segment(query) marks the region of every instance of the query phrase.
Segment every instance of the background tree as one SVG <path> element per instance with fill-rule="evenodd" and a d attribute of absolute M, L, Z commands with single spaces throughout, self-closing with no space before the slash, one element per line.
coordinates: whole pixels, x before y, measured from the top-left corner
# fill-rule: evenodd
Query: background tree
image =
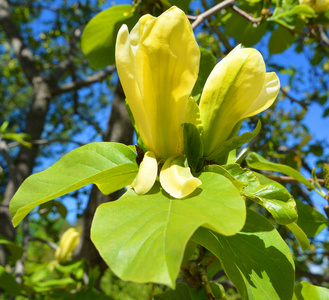
<path fill-rule="evenodd" d="M 210 71 L 215 62 L 223 57 L 239 43 L 247 47 L 255 47 L 263 53 L 267 65 L 278 74 L 281 80 L 281 92 L 275 105 L 261 115 L 262 131 L 249 146 L 253 151 L 299 170 L 311 179 L 314 166 L 320 182 L 324 186 L 323 164 L 328 161 L 328 131 L 316 132 L 311 129 L 313 120 L 323 119 L 323 124 L 328 124 L 329 42 L 328 33 L 329 11 L 315 12 L 307 6 L 298 6 L 297 1 L 238 1 L 228 0 L 218 3 L 214 1 L 136 1 L 123 19 L 109 14 L 109 27 L 101 30 L 109 32 L 111 41 L 107 56 L 85 46 L 84 51 L 94 69 L 90 65 L 81 50 L 81 35 L 88 21 L 96 14 L 110 5 L 102 1 L 14 1 L 0 0 L 1 82 L 0 89 L 1 101 L 0 120 L 2 120 L 0 148 L 3 155 L 1 159 L 2 168 L 1 181 L 0 233 L 3 238 L 23 247 L 25 253 L 15 261 L 7 244 L 0 245 L 0 261 L 2 266 L 10 266 L 18 284 L 35 285 L 26 279 L 35 267 L 51 260 L 48 247 L 59 241 L 59 233 L 69 226 L 65 219 L 68 210 L 75 209 L 76 222 L 81 229 L 81 240 L 75 254 L 76 259 L 85 260 L 82 273 L 89 274 L 89 283 L 94 277 L 99 289 L 101 276 L 97 274 L 97 265 L 104 272 L 106 267 L 90 240 L 90 226 L 96 207 L 101 203 L 117 199 L 119 193 L 105 197 L 94 187 L 75 192 L 72 196 L 76 204 L 72 206 L 68 198 L 42 206 L 31 215 L 16 232 L 12 225 L 8 206 L 12 197 L 22 182 L 33 172 L 50 165 L 65 153 L 77 146 L 95 141 L 112 141 L 132 144 L 133 130 L 126 110 L 123 91 L 115 73 L 113 45 L 119 25 L 127 21 L 132 26 L 141 14 L 150 13 L 157 16 L 171 5 L 177 5 L 188 14 L 200 45 L 208 50 L 202 68 Z M 281 232 L 293 250 L 296 257 L 298 279 L 305 278 L 318 285 L 328 285 L 326 274 L 327 238 L 323 234 L 311 240 L 313 246 L 307 253 L 301 252 L 291 235 L 282 228 Z M 287 185 L 295 198 L 322 210 L 326 203 L 313 195 L 293 179 L 270 173 L 273 178 Z M 46 244 L 41 247 L 44 254 L 41 261 L 36 258 L 36 243 L 31 243 L 40 238 Z M 65 291 L 78 287 L 71 282 L 58 282 L 56 286 Z M 54 295 L 54 290 L 50 288 L 42 290 L 39 286 L 33 292 Z M 255 127 L 257 118 L 251 118 L 242 130 Z M 76 282 L 88 283 L 88 276 L 77 277 Z M 222 284 L 231 286 L 225 278 Z M 285 60 L 286 56 L 293 57 L 291 61 Z M 325 221 L 320 220 L 322 228 Z"/>

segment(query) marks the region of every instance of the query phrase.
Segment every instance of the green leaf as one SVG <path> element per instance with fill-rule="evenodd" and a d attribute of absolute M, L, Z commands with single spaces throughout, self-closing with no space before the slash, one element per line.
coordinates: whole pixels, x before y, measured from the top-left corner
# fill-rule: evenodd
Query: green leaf
<path fill-rule="evenodd" d="M 274 21 L 290 29 L 295 29 L 295 28 L 297 24 L 298 18 L 302 17 L 311 18 L 315 17 L 316 15 L 313 9 L 310 7 L 306 5 L 294 5 L 286 4 L 285 6 L 276 8 L 272 16 L 273 17 L 268 18 L 267 21 Z"/>
<path fill-rule="evenodd" d="M 233 137 L 222 144 L 214 153 L 207 157 L 206 158 L 207 160 L 214 161 L 220 164 L 222 163 L 223 158 L 227 156 L 229 152 L 247 143 L 257 136 L 261 128 L 261 124 L 260 120 L 259 120 L 256 127 L 255 127 L 254 131 L 250 132 L 243 133 L 242 135 Z"/>
<path fill-rule="evenodd" d="M 288 166 L 271 162 L 262 157 L 254 152 L 251 152 L 246 159 L 246 161 L 249 167 L 260 170 L 266 170 L 280 172 L 293 178 L 302 183 L 311 189 L 314 190 L 315 188 L 309 181 L 296 170 Z"/>
<path fill-rule="evenodd" d="M 242 231 L 235 235 L 230 237 L 226 237 L 213 232 L 209 229 L 201 228 L 197 230 L 192 239 L 212 252 L 221 262 L 226 274 L 236 287 L 241 295 L 242 299 L 249 300 L 269 299 L 274 300 L 290 300 L 293 294 L 294 280 L 294 264 L 289 247 L 270 223 L 262 216 L 248 209 L 246 223 Z"/>
<path fill-rule="evenodd" d="M 329 299 L 329 289 L 324 288 L 322 287 L 316 286 L 304 281 L 296 285 L 294 295 L 292 300 L 311 300 L 309 299 L 316 300 L 320 300 Z"/>
<path fill-rule="evenodd" d="M 310 248 L 310 243 L 304 231 L 295 223 L 290 223 L 292 224 L 287 224 L 286 226 L 294 235 L 298 243 L 302 249 L 304 251 L 305 251 Z"/>
<path fill-rule="evenodd" d="M 233 185 L 241 192 L 248 184 L 242 181 L 237 180 L 236 178 L 232 176 L 230 172 L 227 171 L 224 167 L 217 165 L 206 165 L 204 169 L 205 172 L 211 172 L 219 174 L 225 177 L 230 180 Z"/>
<path fill-rule="evenodd" d="M 204 48 L 200 48 L 200 55 L 201 53 L 200 61 L 199 72 L 197 80 L 194 87 L 192 91 L 192 96 L 200 95 L 202 91 L 207 79 L 212 71 L 216 64 L 216 59 L 214 55 L 208 50 Z"/>
<path fill-rule="evenodd" d="M 190 287 L 185 283 L 177 283 L 176 289 L 174 290 L 170 290 L 166 292 L 159 294 L 155 295 L 153 299 L 156 300 L 201 300 L 208 299 L 207 294 L 205 288 L 197 289 L 193 289 Z M 215 296 L 215 297 L 222 294 L 221 288 L 218 284 L 214 282 L 210 282 L 210 286 Z"/>
<path fill-rule="evenodd" d="M 21 258 L 24 252 L 24 250 L 22 247 L 0 235 L 0 244 L 4 244 L 7 247 L 10 252 L 10 259 L 13 259 L 11 260 L 16 261 Z"/>
<path fill-rule="evenodd" d="M 234 11 L 227 20 L 225 24 L 225 31 L 227 36 L 236 38 L 238 43 L 242 44 L 246 47 L 250 47 L 258 43 L 264 35 L 266 31 L 266 26 L 267 26 L 266 22 L 261 22 L 258 26 L 254 26 L 254 24 L 239 14 Z M 248 8 L 250 9 L 250 5 Z"/>
<path fill-rule="evenodd" d="M 277 54 L 282 52 L 289 48 L 294 42 L 295 40 L 295 36 L 288 30 L 284 27 L 283 26 L 279 26 L 278 28 L 273 31 L 271 36 L 269 42 L 268 46 L 270 54 Z"/>
<path fill-rule="evenodd" d="M 138 171 L 135 161 L 136 154 L 125 145 L 117 143 L 103 143 L 92 143 L 74 150 L 67 154 L 60 160 L 52 166 L 44 171 L 30 176 L 25 180 L 12 199 L 10 205 L 10 211 L 13 218 L 13 223 L 16 227 L 22 219 L 36 206 L 71 192 L 91 183 L 95 183 L 104 194 L 108 194 L 131 184 Z"/>
<path fill-rule="evenodd" d="M 259 173 L 253 172 L 247 169 L 243 169 L 237 164 L 223 166 L 227 171 L 238 180 L 246 183 L 248 186 L 244 188 L 241 194 L 266 208 L 272 215 L 275 220 L 280 224 L 288 224 L 296 221 L 298 216 L 296 210 L 296 204 L 293 198 L 287 190 L 280 184 L 267 178 Z"/>
<path fill-rule="evenodd" d="M 102 257 L 116 275 L 122 279 L 138 282 L 153 282 L 167 285 L 173 288 L 175 287 L 175 280 L 179 272 L 186 245 L 194 231 L 201 226 L 211 229 L 224 235 L 233 235 L 243 227 L 245 220 L 245 203 L 239 192 L 227 178 L 214 173 L 202 173 L 199 178 L 202 182 L 201 186 L 194 191 L 190 196 L 181 200 L 172 199 L 156 184 L 148 194 L 138 195 L 131 189 L 117 201 L 103 204 L 97 208 L 91 230 L 91 238 Z"/>
<path fill-rule="evenodd" d="M 200 133 L 196 126 L 190 123 L 184 123 L 183 125 L 182 123 L 183 129 L 183 130 L 184 151 L 190 167 L 193 169 L 191 170 L 198 172 L 203 166 L 203 144 L 201 138 Z"/>
<path fill-rule="evenodd" d="M 0 289 L 2 289 L 6 292 L 11 295 L 18 295 L 20 291 L 20 287 L 19 285 L 11 274 L 7 272 L 5 268 L 4 267 L 0 265 Z"/>
<path fill-rule="evenodd" d="M 323 173 L 325 185 L 326 188 L 329 189 L 329 164 L 326 164 L 326 162 L 323 166 Z"/>
<path fill-rule="evenodd" d="M 303 230 L 308 237 L 314 237 L 318 234 L 329 225 L 329 220 L 322 214 L 314 208 L 298 200 L 296 200 L 298 216 L 298 220 L 297 223 L 299 227 Z"/>
<path fill-rule="evenodd" d="M 130 30 L 138 21 L 138 13 L 132 5 L 117 5 L 103 11 L 90 20 L 83 33 L 81 43 L 82 51 L 87 58 L 92 68 L 96 69 L 100 69 L 115 63 L 115 44 L 118 31 L 123 24 L 126 24 Z"/>

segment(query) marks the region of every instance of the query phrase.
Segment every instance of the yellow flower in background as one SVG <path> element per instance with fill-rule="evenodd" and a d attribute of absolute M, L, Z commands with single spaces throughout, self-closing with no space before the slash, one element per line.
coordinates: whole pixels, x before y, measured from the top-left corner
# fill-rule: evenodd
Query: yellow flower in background
<path fill-rule="evenodd" d="M 209 156 L 217 150 L 230 136 L 234 128 L 241 120 L 255 115 L 265 110 L 272 105 L 276 98 L 280 88 L 280 83 L 278 77 L 274 72 L 266 73 L 265 63 L 262 56 L 257 50 L 249 48 L 243 48 L 239 45 L 217 64 L 209 76 L 204 87 L 200 102 L 200 111 L 204 132 L 203 131 L 204 153 L 205 157 Z"/>
<path fill-rule="evenodd" d="M 153 186 L 157 175 L 157 162 L 170 160 L 183 155 L 183 146 L 182 125 L 185 121 L 186 105 L 190 94 L 197 79 L 199 68 L 200 52 L 190 24 L 183 11 L 176 7 L 172 7 L 157 18 L 150 15 L 143 15 L 129 34 L 126 24 L 122 26 L 118 33 L 116 45 L 116 64 L 120 80 L 140 135 L 148 151 L 140 167 L 140 171 L 132 185 L 138 194 L 144 194 Z M 165 190 L 173 196 L 182 195 L 176 192 L 177 188 L 172 189 L 178 181 L 180 186 L 189 185 L 188 190 L 193 190 L 202 183 L 191 175 L 187 177 L 181 176 L 168 178 L 173 184 L 166 185 Z M 166 174 L 159 178 L 165 180 Z"/>
<path fill-rule="evenodd" d="M 306 5 L 311 7 L 317 13 L 326 12 L 324 11 L 329 10 L 329 0 L 299 0 L 299 3 L 302 5 Z"/>
<path fill-rule="evenodd" d="M 68 228 L 63 234 L 60 240 L 60 244 L 55 253 L 56 260 L 60 263 L 64 263 L 71 259 L 73 252 L 77 246 L 79 242 L 80 238 L 80 235 L 78 231 L 74 228 Z"/>

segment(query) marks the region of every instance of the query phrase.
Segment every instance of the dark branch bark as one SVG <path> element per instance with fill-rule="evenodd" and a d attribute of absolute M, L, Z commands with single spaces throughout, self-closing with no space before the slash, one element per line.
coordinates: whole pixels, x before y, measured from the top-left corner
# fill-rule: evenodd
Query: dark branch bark
<path fill-rule="evenodd" d="M 74 82 L 69 83 L 58 86 L 52 89 L 52 93 L 53 95 L 57 95 L 80 89 L 91 85 L 96 82 L 100 82 L 111 74 L 112 74 L 116 67 L 112 66 L 111 67 L 96 74 L 90 76 L 80 81 Z"/>
<path fill-rule="evenodd" d="M 8 2 L 5 0 L 0 0 L 0 23 L 7 37 L 11 44 L 15 54 L 18 58 L 21 64 L 24 73 L 28 80 L 32 84 L 33 90 L 33 97 L 29 112 L 27 116 L 25 132 L 31 136 L 32 140 L 36 140 L 40 139 L 43 129 L 51 95 L 49 85 L 36 66 L 33 54 L 25 44 L 23 40 L 11 18 Z M 9 209 L 9 202 L 21 183 L 31 174 L 35 159 L 38 152 L 38 146 L 34 144 L 30 150 L 25 147 L 21 147 L 20 151 L 14 163 L 14 168 L 15 176 L 10 178 L 5 191 L 3 203 L 4 206 L 0 208 L 0 221 L 1 219 L 0 233 L 11 240 L 15 238 L 15 231 L 12 225 Z M 7 252 L 4 248 L 0 246 L 0 264 L 5 264 L 7 260 Z"/>

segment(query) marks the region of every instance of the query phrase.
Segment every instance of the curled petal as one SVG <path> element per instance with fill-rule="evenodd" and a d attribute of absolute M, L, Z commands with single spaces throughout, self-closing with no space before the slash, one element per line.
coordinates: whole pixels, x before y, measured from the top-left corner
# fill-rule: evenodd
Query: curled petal
<path fill-rule="evenodd" d="M 265 64 L 262 56 L 257 50 L 249 48 L 243 48 L 239 45 L 227 56 L 223 60 L 217 64 L 207 80 L 200 101 L 200 109 L 201 119 L 204 127 L 203 138 L 205 149 L 205 155 L 209 157 L 231 135 L 232 131 L 237 124 L 246 117 L 254 115 L 268 108 L 274 101 L 279 90 L 279 81 L 275 73 L 266 73 Z"/>
<path fill-rule="evenodd" d="M 142 163 L 140 165 L 138 173 L 133 183 L 132 182 L 132 186 L 137 194 L 141 195 L 147 193 L 153 186 L 155 182 L 157 176 L 158 168 L 157 161 L 154 153 L 150 151 L 149 151 L 145 153 Z"/>
<path fill-rule="evenodd" d="M 166 160 L 160 172 L 160 181 L 161 185 L 167 193 L 168 193 L 173 197 L 178 199 L 183 198 L 191 194 L 196 188 L 203 183 L 197 178 L 193 177 L 188 167 L 184 167 L 184 159 L 181 157 L 171 157 Z"/>
<path fill-rule="evenodd" d="M 265 110 L 271 106 L 275 100 L 278 94 L 280 87 L 280 82 L 278 76 L 273 72 L 269 72 L 271 73 L 266 73 L 265 82 L 265 84 L 261 92 L 258 96 L 257 98 L 248 109 L 247 109 L 242 117 L 243 119 L 249 117 L 253 116 Z"/>

